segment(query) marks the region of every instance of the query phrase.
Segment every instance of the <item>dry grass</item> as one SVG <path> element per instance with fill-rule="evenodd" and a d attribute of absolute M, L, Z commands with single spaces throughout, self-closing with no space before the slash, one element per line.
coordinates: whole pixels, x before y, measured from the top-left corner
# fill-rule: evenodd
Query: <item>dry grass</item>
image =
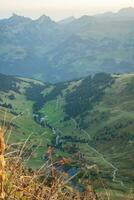
<path fill-rule="evenodd" d="M 5 199 L 4 185 L 5 175 L 5 161 L 4 156 L 5 146 L 4 139 L 3 135 L 4 137 L 4 132 L 0 126 L 0 198 L 1 200 Z"/>
<path fill-rule="evenodd" d="M 11 145 L 5 147 L 4 138 L 4 130 L 0 127 L 0 200 L 97 200 L 97 196 L 92 190 L 91 185 L 88 185 L 86 190 L 82 193 L 76 191 L 71 187 L 68 186 L 68 181 L 69 183 L 70 178 L 66 177 L 66 175 L 62 173 L 58 173 L 54 167 L 54 164 L 51 159 L 46 163 L 39 169 L 35 171 L 28 169 L 24 166 L 24 161 L 23 154 L 27 148 L 27 141 L 23 145 L 18 144 L 17 150 L 13 150 Z M 5 153 L 5 158 L 4 156 Z"/>

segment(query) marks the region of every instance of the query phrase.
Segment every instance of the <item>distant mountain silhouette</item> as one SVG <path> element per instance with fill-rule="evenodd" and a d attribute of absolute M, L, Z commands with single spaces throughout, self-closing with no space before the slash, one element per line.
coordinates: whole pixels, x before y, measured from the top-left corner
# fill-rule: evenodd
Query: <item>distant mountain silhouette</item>
<path fill-rule="evenodd" d="M 98 72 L 104 72 L 117 73 L 130 72 L 134 71 L 134 54 L 133 56 L 134 48 L 134 42 L 133 38 L 134 32 L 134 8 L 125 8 L 116 13 L 110 12 L 102 14 L 91 16 L 86 15 L 79 18 L 70 17 L 59 22 L 55 22 L 48 16 L 44 15 L 35 20 L 14 14 L 8 19 L 4 19 L 0 20 L 0 72 L 8 74 L 28 76 L 51 82 L 57 82 L 79 77 Z"/>
<path fill-rule="evenodd" d="M 71 22 L 75 20 L 76 18 L 74 16 L 70 16 L 72 17 L 69 17 L 59 21 L 58 23 L 61 24 L 66 24 Z"/>

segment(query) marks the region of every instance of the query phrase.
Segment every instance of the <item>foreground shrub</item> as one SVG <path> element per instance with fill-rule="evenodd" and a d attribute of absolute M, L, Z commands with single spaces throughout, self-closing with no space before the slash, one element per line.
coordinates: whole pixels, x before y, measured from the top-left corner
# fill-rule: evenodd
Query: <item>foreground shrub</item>
<path fill-rule="evenodd" d="M 4 139 L 3 134 L 4 136 L 4 130 L 0 127 L 0 200 L 56 200 L 97 200 L 97 196 L 92 190 L 91 186 L 89 184 L 85 191 L 81 193 L 75 190 L 71 187 L 67 185 L 70 179 L 65 173 L 61 173 L 57 172 L 54 166 L 53 162 L 47 162 L 39 169 L 35 171 L 26 168 L 24 164 L 26 162 L 22 156 L 25 150 L 26 143 L 25 143 L 15 151 L 11 148 L 11 145 L 5 147 Z M 6 154 L 5 152 L 6 147 Z M 4 154 L 5 153 L 5 157 Z"/>

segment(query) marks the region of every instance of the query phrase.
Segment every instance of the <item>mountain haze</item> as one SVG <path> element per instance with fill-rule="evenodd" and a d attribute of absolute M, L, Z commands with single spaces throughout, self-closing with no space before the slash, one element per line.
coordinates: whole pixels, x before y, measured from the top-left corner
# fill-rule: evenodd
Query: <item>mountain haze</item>
<path fill-rule="evenodd" d="M 32 19 L 14 14 L 8 19 L 0 20 L 0 72 L 6 74 L 19 75 L 28 77 L 32 77 L 49 82 L 56 82 L 68 80 L 91 74 L 98 72 L 106 72 L 115 73 L 134 72 L 134 66 L 133 64 L 134 60 L 134 42 L 133 38 L 134 32 L 134 8 L 125 8 L 116 13 L 110 12 L 93 16 L 83 16 L 77 19 L 73 17 L 64 20 L 60 22 L 56 22 L 46 15 L 41 16 L 39 19 L 33 20 Z"/>
<path fill-rule="evenodd" d="M 58 23 L 61 24 L 66 24 L 71 22 L 75 20 L 76 18 L 72 16 L 70 17 L 69 17 L 59 21 Z"/>
<path fill-rule="evenodd" d="M 134 7 L 122 8 L 117 12 L 109 12 L 93 15 L 84 15 L 78 18 L 71 16 L 59 21 L 55 21 L 45 14 L 36 19 L 18 15 L 14 13 L 8 19 L 0 19 L 0 165 L 2 169 L 0 176 L 0 183 L 1 187 L 0 196 L 10 199 L 42 199 L 69 200 L 73 199 L 86 200 L 132 200 L 134 196 L 134 175 L 133 171 L 134 161 L 134 47 Z"/>

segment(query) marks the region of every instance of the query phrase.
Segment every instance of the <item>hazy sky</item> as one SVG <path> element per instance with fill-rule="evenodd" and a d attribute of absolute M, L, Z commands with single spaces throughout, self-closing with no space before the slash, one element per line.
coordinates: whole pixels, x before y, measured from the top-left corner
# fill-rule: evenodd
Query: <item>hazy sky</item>
<path fill-rule="evenodd" d="M 53 19 L 58 20 L 72 15 L 78 17 L 85 14 L 90 15 L 107 11 L 116 11 L 124 7 L 134 7 L 134 0 L 0 0 L 0 18 L 7 17 L 9 17 L 12 13 L 16 13 L 20 15 L 30 16 L 28 17 L 36 18 L 43 14 L 50 15 Z"/>

